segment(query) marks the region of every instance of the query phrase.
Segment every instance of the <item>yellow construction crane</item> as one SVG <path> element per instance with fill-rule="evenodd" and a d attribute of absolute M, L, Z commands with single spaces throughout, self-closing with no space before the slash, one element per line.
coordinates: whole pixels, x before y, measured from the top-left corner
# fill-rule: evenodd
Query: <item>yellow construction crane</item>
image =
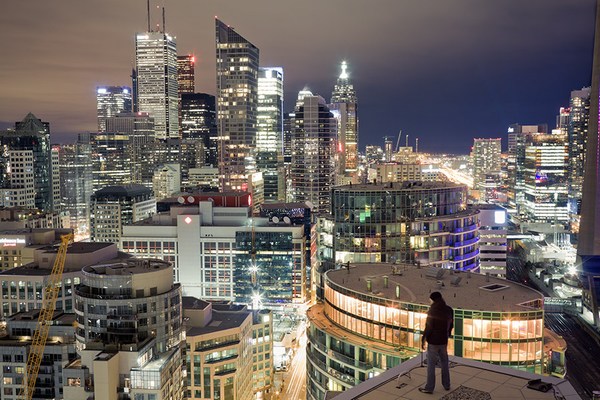
<path fill-rule="evenodd" d="M 42 304 L 42 308 L 38 317 L 38 322 L 27 359 L 26 374 L 19 394 L 19 398 L 25 400 L 31 400 L 34 393 L 37 378 L 49 330 L 56 306 L 56 301 L 62 285 L 61 283 L 66 257 L 67 249 L 73 238 L 73 234 L 61 235 L 61 243 L 56 256 L 50 276 L 45 288 L 45 295 Z"/>

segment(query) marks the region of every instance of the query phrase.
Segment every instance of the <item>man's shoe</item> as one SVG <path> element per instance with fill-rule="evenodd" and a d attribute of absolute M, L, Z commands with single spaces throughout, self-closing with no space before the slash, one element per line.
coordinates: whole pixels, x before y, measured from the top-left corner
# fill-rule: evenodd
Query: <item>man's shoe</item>
<path fill-rule="evenodd" d="M 432 394 L 433 392 L 422 387 L 419 387 L 418 390 L 423 393 Z"/>
<path fill-rule="evenodd" d="M 446 391 L 450 391 L 451 389 L 451 387 L 446 387 L 444 388 Z"/>

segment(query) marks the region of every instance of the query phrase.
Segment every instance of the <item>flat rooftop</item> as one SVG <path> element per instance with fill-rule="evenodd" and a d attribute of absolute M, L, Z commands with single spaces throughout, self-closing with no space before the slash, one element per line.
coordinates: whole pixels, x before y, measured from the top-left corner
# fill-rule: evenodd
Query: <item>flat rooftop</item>
<path fill-rule="evenodd" d="M 367 294 L 389 300 L 399 300 L 407 303 L 430 305 L 429 294 L 435 291 L 440 291 L 450 307 L 469 310 L 505 312 L 533 310 L 521 304 L 544 299 L 542 294 L 528 287 L 512 281 L 476 273 L 460 272 L 455 272 L 438 268 L 418 268 L 414 266 L 402 264 L 375 263 L 373 264 L 352 264 L 349 269 L 343 268 L 327 271 L 326 275 L 333 283 L 361 294 Z M 367 291 L 367 279 L 372 281 L 372 292 Z M 400 286 L 400 299 L 396 298 L 396 285 Z M 384 276 L 388 276 L 388 287 L 384 288 Z M 392 266 L 396 268 L 396 274 L 393 274 Z"/>
<path fill-rule="evenodd" d="M 554 400 L 559 398 L 566 400 L 582 400 L 568 380 L 544 376 L 458 357 L 450 356 L 450 367 L 451 391 L 445 391 L 441 386 L 441 370 L 436 367 L 436 387 L 433 394 L 420 393 L 418 389 L 426 384 L 427 366 L 421 362 L 421 357 L 416 357 L 397 366 L 344 392 L 327 393 L 326 399 L 345 400 L 475 400 Z M 529 380 L 539 379 L 553 386 L 547 393 L 527 388 Z"/>
<path fill-rule="evenodd" d="M 115 243 L 101 242 L 76 242 L 69 245 L 67 251 L 67 256 L 70 254 L 82 254 L 93 253 L 100 250 L 108 247 L 115 246 Z M 48 246 L 42 247 L 39 249 L 51 253 L 57 253 L 59 247 L 53 246 Z"/>
<path fill-rule="evenodd" d="M 243 323 L 252 313 L 247 311 L 235 312 L 221 312 L 213 309 L 211 322 L 207 325 L 203 327 L 188 327 L 187 332 L 187 336 L 197 336 L 240 327 Z"/>
<path fill-rule="evenodd" d="M 55 323 L 52 325 L 61 325 L 68 326 L 73 324 L 76 319 L 76 315 L 72 313 L 66 313 L 61 310 L 56 310 L 53 314 L 52 321 Z M 32 310 L 19 312 L 11 315 L 8 318 L 9 321 L 33 321 L 37 322 L 41 309 L 34 309 Z"/>
<path fill-rule="evenodd" d="M 357 184 L 338 186 L 333 189 L 336 191 L 350 191 L 354 192 L 359 191 L 372 191 L 376 192 L 385 191 L 416 191 L 428 189 L 440 189 L 467 188 L 463 185 L 444 181 L 405 181 L 403 182 L 396 182 Z"/>
<path fill-rule="evenodd" d="M 85 273 L 99 275 L 106 275 L 117 276 L 141 274 L 169 268 L 171 264 L 168 262 L 156 259 L 144 259 L 133 258 L 129 259 L 125 259 L 114 262 L 104 262 L 97 265 L 92 265 L 86 266 L 82 269 Z"/>

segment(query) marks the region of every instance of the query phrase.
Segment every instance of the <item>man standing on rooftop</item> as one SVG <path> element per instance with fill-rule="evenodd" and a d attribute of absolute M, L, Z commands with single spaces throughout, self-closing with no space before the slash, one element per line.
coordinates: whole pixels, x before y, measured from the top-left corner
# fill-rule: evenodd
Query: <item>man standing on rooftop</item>
<path fill-rule="evenodd" d="M 422 348 L 425 349 L 425 342 L 427 342 L 427 381 L 425 387 L 419 388 L 419 391 L 425 393 L 433 393 L 435 386 L 435 367 L 439 359 L 441 366 L 442 372 L 441 376 L 442 384 L 445 390 L 450 390 L 450 381 L 448 355 L 447 349 L 448 339 L 451 335 L 453 328 L 453 309 L 446 304 L 440 292 L 435 292 L 431 293 L 430 298 L 432 303 L 427 315 L 425 331 L 422 337 Z"/>

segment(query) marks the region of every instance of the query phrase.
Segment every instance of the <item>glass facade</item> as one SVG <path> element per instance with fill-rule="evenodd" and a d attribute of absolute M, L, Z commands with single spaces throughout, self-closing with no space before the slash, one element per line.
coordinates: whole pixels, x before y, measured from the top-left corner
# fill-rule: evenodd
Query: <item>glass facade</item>
<path fill-rule="evenodd" d="M 479 266 L 478 210 L 466 210 L 467 187 L 450 183 L 417 181 L 398 184 L 391 183 L 383 185 L 374 184 L 341 186 L 333 189 L 332 194 L 331 215 L 320 218 L 318 225 L 319 256 L 322 272 L 342 263 L 383 262 L 393 261 L 462 270 L 477 270 Z"/>
<path fill-rule="evenodd" d="M 355 291 L 333 281 L 325 275 L 325 301 L 313 307 L 308 313 L 309 319 L 307 356 L 308 376 L 307 386 L 309 399 L 323 399 L 326 390 L 345 390 L 407 359 L 418 355 L 429 305 L 392 299 L 375 294 Z M 534 299 L 509 311 L 486 311 L 455 308 L 454 313 L 455 327 L 448 346 L 448 354 L 540 373 L 543 359 L 543 328 L 544 324 L 542 298 L 540 294 L 538 299 Z"/>
<path fill-rule="evenodd" d="M 256 169 L 256 146 L 258 91 L 259 49 L 222 21 L 215 19 L 216 28 L 217 88 L 217 125 L 219 141 L 218 162 L 221 179 L 221 191 L 234 190 L 249 190 L 248 183 L 248 177 Z"/>
<path fill-rule="evenodd" d="M 239 253 L 235 256 L 234 283 L 235 301 L 240 303 L 251 304 L 255 295 L 260 293 L 263 302 L 272 303 L 290 303 L 294 301 L 300 301 L 305 298 L 306 279 L 304 275 L 305 267 L 304 251 L 305 247 L 304 241 L 293 240 L 292 232 L 236 232 L 236 249 Z"/>

